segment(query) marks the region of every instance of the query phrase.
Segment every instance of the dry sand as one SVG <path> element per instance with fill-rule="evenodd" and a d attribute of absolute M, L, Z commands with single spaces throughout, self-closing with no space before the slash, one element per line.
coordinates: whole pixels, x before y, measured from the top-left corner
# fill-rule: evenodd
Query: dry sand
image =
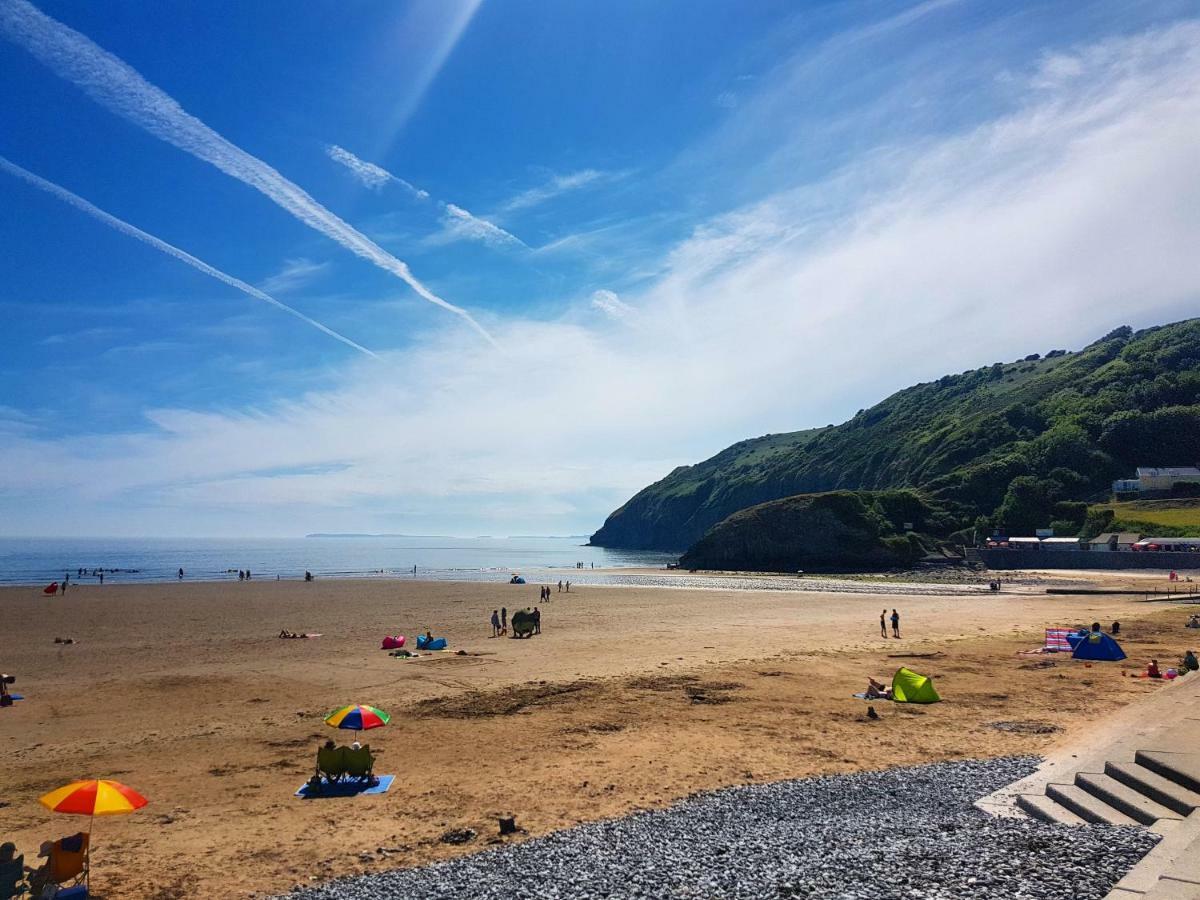
<path fill-rule="evenodd" d="M 12 839 L 32 859 L 39 843 L 87 823 L 44 811 L 36 797 L 75 777 L 115 777 L 143 791 L 152 803 L 138 814 L 96 822 L 94 889 L 104 898 L 216 897 L 280 891 L 309 880 L 422 862 L 475 849 L 494 839 L 497 816 L 511 812 L 531 835 L 672 800 L 723 785 L 953 758 L 1037 752 L 1159 684 L 1121 676 L 1154 656 L 1169 665 L 1195 634 L 1181 627 L 1192 608 L 1140 603 L 1141 596 L 1048 597 L 1039 593 L 898 598 L 868 594 L 580 587 L 543 604 L 544 635 L 528 640 L 492 639 L 488 622 L 492 608 L 535 603 L 537 585 L 348 581 L 76 586 L 66 597 L 43 598 L 34 588 L 0 589 L 0 669 L 17 673 L 26 700 L 0 712 L 0 839 Z M 378 754 L 377 772 L 397 775 L 390 792 L 382 796 L 306 801 L 291 797 L 310 773 L 318 741 L 339 734 L 321 724 L 323 712 L 349 702 L 370 703 L 392 712 L 392 726 L 365 735 Z M 1015 652 L 1040 644 L 1043 627 L 1120 619 L 1129 663 L 1088 667 L 1066 658 L 1045 669 Z M 947 702 L 923 707 L 876 704 L 884 719 L 871 723 L 852 693 L 904 663 L 933 676 Z M 437 654 L 404 663 L 377 649 L 383 633 L 414 635 L 428 627 L 471 655 Z M 879 638 L 878 614 L 884 606 L 901 610 L 903 640 Z M 464 848 L 439 842 L 445 830 L 472 827 L 481 837 Z M 279 640 L 280 628 L 324 634 L 310 640 Z M 75 645 L 56 645 L 55 636 L 75 637 Z"/>

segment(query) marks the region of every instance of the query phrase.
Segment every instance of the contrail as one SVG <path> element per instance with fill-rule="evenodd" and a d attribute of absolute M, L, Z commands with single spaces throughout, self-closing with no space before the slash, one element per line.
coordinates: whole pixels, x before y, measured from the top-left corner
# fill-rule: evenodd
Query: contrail
<path fill-rule="evenodd" d="M 445 238 L 449 240 L 460 237 L 495 245 L 516 245 L 530 249 L 521 239 L 491 222 L 474 215 L 467 210 L 455 204 L 438 200 L 437 204 L 444 214 L 443 223 L 446 227 Z M 338 145 L 329 145 L 326 152 L 331 159 L 346 167 L 362 185 L 372 189 L 378 189 L 389 183 L 397 183 L 422 200 L 429 200 L 430 194 L 378 165 L 361 159 Z"/>
<path fill-rule="evenodd" d="M 418 199 L 427 200 L 430 196 L 428 192 L 415 186 L 406 180 L 377 165 L 361 159 L 349 151 L 337 145 L 329 145 L 325 150 L 330 159 L 344 166 L 365 186 L 373 189 L 381 187 L 391 182 L 398 183 Z"/>
<path fill-rule="evenodd" d="M 461 317 L 493 346 L 499 347 L 491 335 L 465 310 L 438 297 L 411 273 L 410 268 L 317 202 L 314 198 L 266 163 L 233 144 L 197 118 L 186 112 L 174 99 L 142 77 L 136 70 L 77 31 L 43 13 L 25 0 L 0 0 L 0 34 L 27 49 L 33 56 L 65 80 L 70 80 L 102 106 L 138 125 L 160 139 L 203 160 L 263 193 L 300 221 L 336 241 L 354 253 L 402 279 L 422 298 Z"/>
<path fill-rule="evenodd" d="M 0 169 L 33 185 L 55 196 L 74 207 L 121 232 L 141 241 L 254 298 L 272 305 L 360 352 L 378 360 L 377 354 L 251 285 L 221 271 L 186 252 L 114 216 L 64 188 L 39 176 L 0 156 Z"/>

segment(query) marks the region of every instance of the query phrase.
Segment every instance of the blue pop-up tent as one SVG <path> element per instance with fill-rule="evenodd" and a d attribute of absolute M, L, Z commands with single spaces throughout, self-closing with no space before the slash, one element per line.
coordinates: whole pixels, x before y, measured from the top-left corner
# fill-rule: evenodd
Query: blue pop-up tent
<path fill-rule="evenodd" d="M 1076 643 L 1072 656 L 1076 659 L 1099 661 L 1118 661 L 1126 658 L 1126 655 L 1117 642 L 1110 636 L 1101 632 L 1091 632 Z"/>

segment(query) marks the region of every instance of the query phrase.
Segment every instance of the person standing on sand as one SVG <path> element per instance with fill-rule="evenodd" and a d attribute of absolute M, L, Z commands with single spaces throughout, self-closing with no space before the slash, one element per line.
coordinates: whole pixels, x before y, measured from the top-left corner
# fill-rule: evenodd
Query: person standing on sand
<path fill-rule="evenodd" d="M 888 636 L 886 621 L 887 610 L 886 608 L 881 611 L 880 620 L 881 637 L 887 638 Z"/>
<path fill-rule="evenodd" d="M 99 583 L 102 585 L 104 581 L 104 574 L 103 570 L 100 570 L 99 575 Z"/>
<path fill-rule="evenodd" d="M 893 634 L 893 637 L 899 639 L 900 637 L 899 625 L 900 621 L 900 616 L 897 610 L 893 608 L 891 615 L 891 622 Z"/>
<path fill-rule="evenodd" d="M 570 590 L 571 582 L 568 580 L 567 582 L 566 580 L 566 585 L 565 589 L 569 594 Z"/>
<path fill-rule="evenodd" d="M 501 607 L 501 635 L 507 634 L 507 627 L 508 615 L 506 607 Z"/>
<path fill-rule="evenodd" d="M 498 610 L 494 610 L 491 617 L 491 624 L 493 629 L 493 633 L 492 637 L 497 637 L 500 632 L 500 622 Z"/>
<path fill-rule="evenodd" d="M 534 607 L 533 614 L 534 634 L 541 634 L 541 629 L 540 625 L 541 615 L 539 607 Z"/>
<path fill-rule="evenodd" d="M 181 566 L 178 570 L 178 580 L 182 581 L 184 577 L 184 571 L 182 567 Z"/>
<path fill-rule="evenodd" d="M 558 592 L 562 592 L 563 588 L 563 584 L 562 580 L 559 580 L 558 583 L 557 588 L 558 586 Z"/>

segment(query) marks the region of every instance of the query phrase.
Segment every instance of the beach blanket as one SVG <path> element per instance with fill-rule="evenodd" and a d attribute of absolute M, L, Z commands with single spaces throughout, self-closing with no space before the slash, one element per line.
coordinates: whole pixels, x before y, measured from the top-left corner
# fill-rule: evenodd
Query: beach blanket
<path fill-rule="evenodd" d="M 307 781 L 294 795 L 303 799 L 343 798 L 364 795 L 384 794 L 388 791 L 394 780 L 395 775 L 380 775 L 375 778 L 374 783 L 351 780 L 335 784 L 324 781 L 315 792 Z"/>
<path fill-rule="evenodd" d="M 865 692 L 854 693 L 853 696 L 858 699 L 876 701 L 891 701 L 891 698 L 880 696 L 869 697 Z"/>

